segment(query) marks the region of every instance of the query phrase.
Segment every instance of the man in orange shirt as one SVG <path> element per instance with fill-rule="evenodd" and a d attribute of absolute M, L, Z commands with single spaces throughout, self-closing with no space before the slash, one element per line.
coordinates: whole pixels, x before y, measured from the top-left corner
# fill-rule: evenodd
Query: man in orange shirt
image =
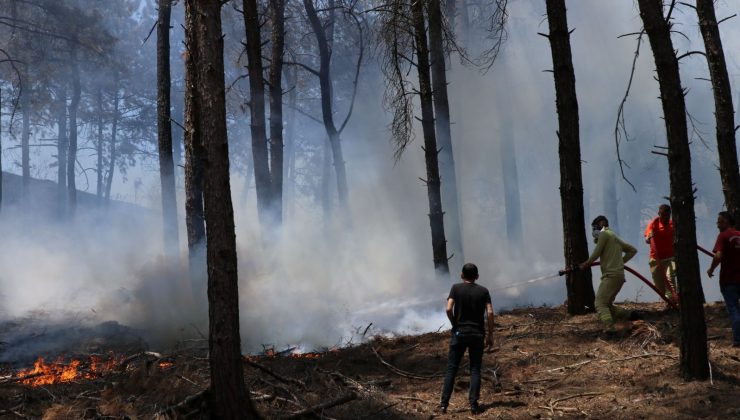
<path fill-rule="evenodd" d="M 660 292 L 670 299 L 673 297 L 670 289 L 666 290 L 666 280 L 670 279 L 673 290 L 676 290 L 676 276 L 673 240 L 674 233 L 670 206 L 666 204 L 662 204 L 659 208 L 657 217 L 652 220 L 647 226 L 644 234 L 646 243 L 650 245 L 649 262 L 650 269 L 655 286 Z"/>

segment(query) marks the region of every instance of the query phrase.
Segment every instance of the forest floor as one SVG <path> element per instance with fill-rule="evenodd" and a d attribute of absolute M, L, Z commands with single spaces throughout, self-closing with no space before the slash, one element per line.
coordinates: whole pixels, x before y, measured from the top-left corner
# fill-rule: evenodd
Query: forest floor
<path fill-rule="evenodd" d="M 709 381 L 684 382 L 679 371 L 679 314 L 663 310 L 664 304 L 622 304 L 643 313 L 644 319 L 636 322 L 619 337 L 605 336 L 594 314 L 570 318 L 563 307 L 521 308 L 497 314 L 495 322 L 495 351 L 484 355 L 481 414 L 471 415 L 467 402 L 468 375 L 463 364 L 447 414 L 433 412 L 438 404 L 449 341 L 449 330 L 414 336 L 374 337 L 362 344 L 320 353 L 297 355 L 274 353 L 245 358 L 245 376 L 255 405 L 265 418 L 387 419 L 469 418 L 506 419 L 552 418 L 556 417 L 653 419 L 740 418 L 740 348 L 731 347 L 729 322 L 722 302 L 705 305 L 711 370 Z M 55 419 L 82 418 L 207 418 L 205 389 L 208 383 L 208 366 L 203 340 L 193 340 L 165 355 L 151 352 L 134 354 L 115 363 L 115 368 L 101 370 L 100 363 L 82 362 L 76 368 L 88 377 L 43 386 L 24 384 L 17 371 L 0 369 L 0 419 L 34 418 Z"/>

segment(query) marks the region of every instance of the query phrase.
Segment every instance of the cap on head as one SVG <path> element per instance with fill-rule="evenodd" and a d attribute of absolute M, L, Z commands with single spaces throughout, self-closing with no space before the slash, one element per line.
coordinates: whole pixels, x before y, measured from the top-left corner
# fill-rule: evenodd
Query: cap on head
<path fill-rule="evenodd" d="M 476 265 L 471 263 L 465 263 L 462 268 L 461 277 L 468 280 L 473 280 L 477 279 L 479 275 L 478 273 L 478 269 Z"/>

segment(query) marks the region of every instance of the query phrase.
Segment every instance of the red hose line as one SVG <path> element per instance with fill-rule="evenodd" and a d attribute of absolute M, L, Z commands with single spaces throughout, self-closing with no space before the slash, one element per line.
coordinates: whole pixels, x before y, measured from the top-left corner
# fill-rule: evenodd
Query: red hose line
<path fill-rule="evenodd" d="M 667 298 L 666 296 L 659 292 L 657 288 L 646 278 L 638 272 L 630 267 L 625 265 L 624 269 L 632 274 L 641 280 L 653 290 L 668 304 L 673 308 L 677 310 L 679 309 L 677 303 Z M 592 263 L 592 266 L 596 266 L 601 264 L 598 262 Z"/>
<path fill-rule="evenodd" d="M 705 254 L 710 257 L 714 257 L 714 254 L 710 252 L 701 246 L 699 245 L 697 245 L 697 249 Z"/>

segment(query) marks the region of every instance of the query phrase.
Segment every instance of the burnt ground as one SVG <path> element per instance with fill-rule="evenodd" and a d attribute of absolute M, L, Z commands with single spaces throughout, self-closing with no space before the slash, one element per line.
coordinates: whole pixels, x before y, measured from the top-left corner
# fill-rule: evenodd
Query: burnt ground
<path fill-rule="evenodd" d="M 740 418 L 740 349 L 731 347 L 729 323 L 722 303 L 715 303 L 705 306 L 712 377 L 706 381 L 685 382 L 679 374 L 679 315 L 663 309 L 663 304 L 623 304 L 644 312 L 644 320 L 635 322 L 622 336 L 614 337 L 603 334 L 594 314 L 569 318 L 563 308 L 521 308 L 496 315 L 495 352 L 485 354 L 481 403 L 484 412 L 473 417 L 467 407 L 468 375 L 461 371 L 447 415 L 433 413 L 438 401 L 446 359 L 449 331 L 391 338 L 376 337 L 363 344 L 301 357 L 277 355 L 250 357 L 245 365 L 246 378 L 257 408 L 267 418 L 402 419 L 465 418 L 515 419 L 563 417 L 653 419 Z M 113 370 L 71 382 L 37 387 L 21 384 L 8 366 L 0 371 L 0 419 L 31 418 L 57 419 L 80 418 L 206 418 L 208 371 L 204 340 L 183 342 L 165 355 L 134 353 Z"/>

